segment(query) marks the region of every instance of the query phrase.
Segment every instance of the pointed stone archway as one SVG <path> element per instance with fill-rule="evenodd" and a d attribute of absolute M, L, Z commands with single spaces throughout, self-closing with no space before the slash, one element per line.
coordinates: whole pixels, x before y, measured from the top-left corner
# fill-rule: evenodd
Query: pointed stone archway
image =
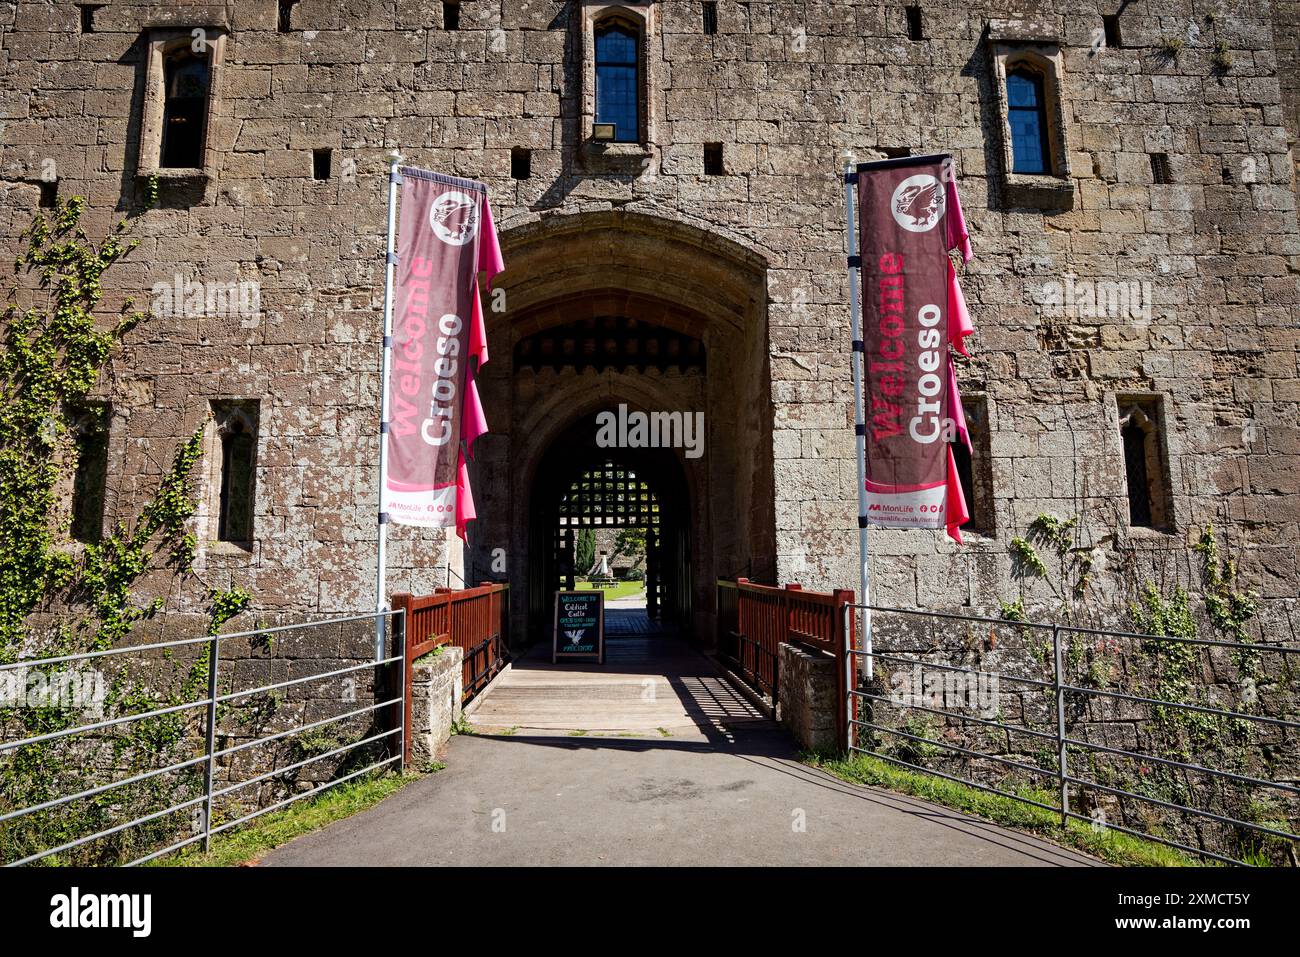
<path fill-rule="evenodd" d="M 771 391 L 767 333 L 766 258 L 761 252 L 692 223 L 624 210 L 543 215 L 501 231 L 507 267 L 496 283 L 504 310 L 487 312 L 491 360 L 478 382 L 492 432 L 479 440 L 471 471 L 480 519 L 472 526 L 464 560 L 467 580 L 508 580 L 512 587 L 512 635 L 536 635 L 545 630 L 529 569 L 538 567 L 537 548 L 552 548 L 538 534 L 537 510 L 567 464 L 564 449 L 593 449 L 597 413 L 624 405 L 631 411 L 704 413 L 703 441 L 700 448 L 618 449 L 620 460 L 671 491 L 679 532 L 671 542 L 675 589 L 672 608 L 686 630 L 706 642 L 712 637 L 714 579 L 738 574 L 761 580 L 775 576 L 775 521 Z"/>

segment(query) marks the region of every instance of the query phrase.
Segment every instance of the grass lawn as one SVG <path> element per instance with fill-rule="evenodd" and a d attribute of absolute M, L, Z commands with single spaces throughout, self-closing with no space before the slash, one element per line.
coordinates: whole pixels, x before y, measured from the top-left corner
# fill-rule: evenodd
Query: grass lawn
<path fill-rule="evenodd" d="M 854 755 L 848 758 L 833 758 L 805 754 L 805 762 L 851 783 L 875 786 L 915 796 L 1008 827 L 1030 832 L 1059 844 L 1071 847 L 1118 865 L 1166 867 L 1215 865 L 1214 860 L 1197 858 L 1170 847 L 1113 830 L 1097 829 L 1086 823 L 1072 820 L 1063 830 L 1057 813 L 942 778 L 913 771 L 867 755 Z M 1022 796 L 1048 805 L 1055 802 L 1055 794 L 1039 790 L 1025 790 Z"/>
<path fill-rule="evenodd" d="M 329 788 L 313 798 L 307 798 L 254 820 L 244 827 L 221 833 L 213 837 L 210 852 L 204 854 L 193 848 L 150 862 L 145 866 L 182 867 L 231 867 L 251 862 L 295 838 L 367 809 L 406 785 L 426 775 L 416 773 L 398 774 L 382 773 L 372 776 L 364 776 Z M 439 770 L 442 765 L 436 765 L 430 770 Z"/>
<path fill-rule="evenodd" d="M 599 589 L 604 592 L 606 601 L 632 597 L 644 593 L 645 589 L 644 582 L 636 581 L 621 581 L 610 587 Z M 575 590 L 598 590 L 589 582 L 578 582 L 575 586 Z"/>

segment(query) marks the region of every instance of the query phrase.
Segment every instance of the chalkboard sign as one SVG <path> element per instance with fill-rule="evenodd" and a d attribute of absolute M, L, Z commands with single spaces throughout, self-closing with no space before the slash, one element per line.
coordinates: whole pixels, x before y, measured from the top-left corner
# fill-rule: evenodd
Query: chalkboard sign
<path fill-rule="evenodd" d="M 595 657 L 602 665 L 604 661 L 603 625 L 604 621 L 604 593 L 598 590 L 584 591 L 556 591 L 553 642 L 553 663 L 560 658 Z"/>

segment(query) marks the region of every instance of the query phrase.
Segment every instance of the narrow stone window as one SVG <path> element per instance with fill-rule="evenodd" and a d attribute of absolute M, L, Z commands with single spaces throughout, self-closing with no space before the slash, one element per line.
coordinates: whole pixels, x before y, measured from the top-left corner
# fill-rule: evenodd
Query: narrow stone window
<path fill-rule="evenodd" d="M 718 22 L 717 17 L 717 2 L 703 2 L 702 7 L 703 25 L 703 33 L 707 35 L 712 35 L 717 33 Z"/>
<path fill-rule="evenodd" d="M 213 410 L 218 439 L 217 450 L 220 462 L 216 536 L 218 540 L 250 547 L 253 539 L 253 520 L 255 496 L 255 474 L 258 416 L 258 403 L 254 401 L 213 402 Z"/>
<path fill-rule="evenodd" d="M 904 158 L 909 157 L 913 154 L 910 147 L 879 147 L 880 151 L 884 154 L 886 158 Z"/>
<path fill-rule="evenodd" d="M 705 143 L 703 149 L 703 162 L 705 175 L 714 176 L 720 176 L 724 174 L 723 150 L 723 143 Z"/>
<path fill-rule="evenodd" d="M 95 12 L 101 7 L 98 5 L 79 5 L 80 21 L 80 31 L 84 34 L 90 34 L 95 32 L 94 25 L 94 18 Z"/>
<path fill-rule="evenodd" d="M 215 118 L 219 116 L 220 69 L 223 61 L 227 31 L 223 26 L 194 24 L 190 26 L 149 29 L 145 56 L 145 87 L 142 105 L 137 169 L 140 176 L 156 175 L 165 180 L 205 179 L 214 163 L 210 142 Z"/>
<path fill-rule="evenodd" d="M 974 492 L 973 461 L 972 454 L 963 441 L 959 439 L 951 443 L 955 463 L 970 519 L 960 527 L 964 530 L 973 529 L 977 519 L 974 503 Z"/>
<path fill-rule="evenodd" d="M 1168 474 L 1163 423 L 1163 403 L 1159 396 L 1122 396 L 1117 399 L 1121 443 L 1123 451 L 1130 525 L 1168 531 L 1172 529 Z"/>
<path fill-rule="evenodd" d="M 1113 48 L 1121 48 L 1123 45 L 1120 24 L 1120 17 L 1118 13 L 1103 16 L 1103 23 L 1105 46 Z"/>
<path fill-rule="evenodd" d="M 961 528 L 991 537 L 995 532 L 988 410 L 986 397 L 978 395 L 963 395 L 963 409 L 973 452 L 959 436 L 952 443 L 953 455 L 970 519 Z"/>
<path fill-rule="evenodd" d="M 332 164 L 332 150 L 328 148 L 313 149 L 313 179 L 317 181 L 329 180 L 331 176 Z"/>
<path fill-rule="evenodd" d="M 108 445 L 111 408 L 108 403 L 86 403 L 75 410 L 72 424 L 77 460 L 73 483 L 71 507 L 71 535 L 74 540 L 90 544 L 98 543 L 102 538 L 105 509 L 105 498 L 108 463 Z"/>
<path fill-rule="evenodd" d="M 278 0 L 278 14 L 277 31 L 280 33 L 287 33 L 292 32 L 293 27 L 292 23 L 294 10 L 300 0 Z"/>
<path fill-rule="evenodd" d="M 522 180 L 531 178 L 531 149 L 515 146 L 511 151 L 511 175 L 513 179 Z"/>
<path fill-rule="evenodd" d="M 1152 153 L 1150 157 L 1153 179 L 1154 184 L 1166 185 L 1174 183 L 1169 158 L 1166 153 Z"/>
<path fill-rule="evenodd" d="M 57 179 L 52 179 L 48 180 L 41 180 L 39 186 L 40 191 L 39 204 L 40 208 L 56 208 L 58 201 L 58 183 Z"/>
<path fill-rule="evenodd" d="M 1064 104 L 1064 56 L 1061 43 L 1038 21 L 992 19 L 988 26 L 990 62 L 997 93 L 1001 123 L 997 124 L 1001 142 L 1001 187 L 999 201 L 1008 208 L 1029 207 L 1047 210 L 1073 209 L 1075 201 L 1075 184 L 1071 177 L 1069 123 Z"/>
<path fill-rule="evenodd" d="M 923 30 L 922 9 L 918 6 L 907 6 L 905 10 L 907 26 L 908 39 L 916 43 L 925 39 Z"/>
<path fill-rule="evenodd" d="M 1008 73 L 1006 83 L 1007 99 L 1012 140 L 1013 172 L 1019 174 L 1046 174 L 1051 170 L 1044 82 L 1042 75 L 1021 65 Z"/>
<path fill-rule="evenodd" d="M 454 31 L 460 29 L 460 4 L 457 2 L 445 2 L 442 4 L 443 16 L 443 30 Z"/>
<path fill-rule="evenodd" d="M 161 166 L 165 168 L 197 168 L 203 165 L 204 138 L 206 131 L 210 78 L 210 66 L 207 52 L 196 53 L 190 45 L 170 51 L 164 62 L 164 97 Z"/>
<path fill-rule="evenodd" d="M 1121 430 L 1124 451 L 1130 520 L 1132 526 L 1151 527 L 1153 523 L 1146 450 L 1148 439 L 1148 432 L 1136 422 L 1130 421 Z"/>
<path fill-rule="evenodd" d="M 638 142 L 640 138 L 639 110 L 639 75 L 638 36 L 636 31 L 617 22 L 610 22 L 597 27 L 595 34 L 595 124 L 612 124 L 614 128 L 613 142 Z"/>

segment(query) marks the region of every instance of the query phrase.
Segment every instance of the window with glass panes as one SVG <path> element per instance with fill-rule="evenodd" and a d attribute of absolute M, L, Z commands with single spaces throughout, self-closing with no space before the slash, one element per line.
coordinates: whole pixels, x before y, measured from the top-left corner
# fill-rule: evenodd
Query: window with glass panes
<path fill-rule="evenodd" d="M 1008 74 L 1006 84 L 1010 129 L 1012 139 L 1013 173 L 1042 174 L 1050 172 L 1044 83 L 1041 75 L 1025 68 L 1018 68 Z"/>
<path fill-rule="evenodd" d="M 614 142 L 636 142 L 640 140 L 638 38 L 637 31 L 616 23 L 599 26 L 595 31 L 596 123 L 613 123 L 615 128 Z"/>

